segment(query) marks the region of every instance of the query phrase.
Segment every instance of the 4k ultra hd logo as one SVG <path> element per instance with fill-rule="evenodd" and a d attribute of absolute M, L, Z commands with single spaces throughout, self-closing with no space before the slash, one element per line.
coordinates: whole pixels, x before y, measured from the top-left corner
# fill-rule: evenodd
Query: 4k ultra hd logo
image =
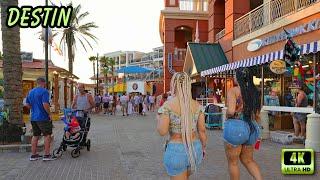
<path fill-rule="evenodd" d="M 37 6 L 39 7 L 25 6 L 20 7 L 16 6 L 12 6 L 7 9 L 7 16 L 6 23 L 8 27 L 13 27 L 17 25 L 21 27 L 22 28 L 35 28 L 41 25 L 43 27 L 59 28 L 64 27 L 66 28 L 70 26 L 73 8 L 70 6 L 65 7 L 63 6 L 59 7 L 55 6 Z"/>
<path fill-rule="evenodd" d="M 281 166 L 282 174 L 301 174 L 299 175 L 306 174 L 314 174 L 314 166 L 315 168 L 314 159 L 314 151 L 311 149 L 282 149 L 282 155 Z"/>

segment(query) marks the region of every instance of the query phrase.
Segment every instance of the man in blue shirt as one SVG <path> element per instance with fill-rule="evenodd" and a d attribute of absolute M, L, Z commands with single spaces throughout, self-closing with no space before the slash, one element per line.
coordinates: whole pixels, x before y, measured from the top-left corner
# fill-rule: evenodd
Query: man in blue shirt
<path fill-rule="evenodd" d="M 40 159 L 41 157 L 37 152 L 37 147 L 39 138 L 41 134 L 45 137 L 44 143 L 45 153 L 43 157 L 43 161 L 47 161 L 57 159 L 50 154 L 50 149 L 52 129 L 53 128 L 52 123 L 50 116 L 49 91 L 46 88 L 45 90 L 46 82 L 44 78 L 41 77 L 37 79 L 37 87 L 31 90 L 28 94 L 26 101 L 26 106 L 31 108 L 31 117 L 30 119 L 33 131 L 32 144 L 32 154 L 29 161 L 34 161 Z"/>

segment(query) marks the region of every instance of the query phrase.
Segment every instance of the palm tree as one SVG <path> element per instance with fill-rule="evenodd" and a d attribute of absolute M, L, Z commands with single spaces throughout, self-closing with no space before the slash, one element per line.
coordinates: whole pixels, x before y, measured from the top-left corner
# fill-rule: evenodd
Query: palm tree
<path fill-rule="evenodd" d="M 94 78 L 96 74 L 95 73 L 95 68 L 96 56 L 91 56 L 90 58 L 89 56 L 89 61 L 93 63 L 93 76 Z"/>
<path fill-rule="evenodd" d="M 115 59 L 113 58 L 108 57 L 104 56 L 100 58 L 100 61 L 102 65 L 103 68 L 104 66 L 103 74 L 104 72 L 104 80 L 106 84 L 107 82 L 107 76 L 110 72 L 112 75 L 112 94 L 114 94 L 114 67 L 116 63 L 115 64 Z"/>
<path fill-rule="evenodd" d="M 55 36 L 58 34 L 62 35 L 61 42 L 60 40 L 60 45 L 66 45 L 63 47 L 67 47 L 68 57 L 69 72 L 73 74 L 73 64 L 75 55 L 76 47 L 77 42 L 81 42 L 80 43 L 86 52 L 87 50 L 86 46 L 89 46 L 92 50 L 93 48 L 89 40 L 93 40 L 93 41 L 97 42 L 97 37 L 92 34 L 91 31 L 96 28 L 98 28 L 98 26 L 93 22 L 83 23 L 82 20 L 89 15 L 89 12 L 86 12 L 82 13 L 81 10 L 81 5 L 79 4 L 73 9 L 71 19 L 70 27 L 66 28 L 62 30 L 56 30 L 57 32 L 53 35 Z M 73 91 L 71 90 L 71 100 L 73 97 Z M 71 88 L 72 90 L 73 88 L 73 83 L 71 83 Z M 73 6 L 71 2 L 68 6 Z"/>
<path fill-rule="evenodd" d="M 2 35 L 3 57 L 3 64 L 4 86 L 4 93 L 5 109 L 9 109 L 9 117 L 8 122 L 20 126 L 23 124 L 22 117 L 22 102 L 23 98 L 22 96 L 23 92 L 22 87 L 22 65 L 20 47 L 20 29 L 18 25 L 12 28 L 7 27 L 5 19 L 7 19 L 7 13 L 6 9 L 11 6 L 18 6 L 18 0 L 2 0 L 0 4 L 1 4 L 1 20 L 2 18 L 1 25 Z"/>

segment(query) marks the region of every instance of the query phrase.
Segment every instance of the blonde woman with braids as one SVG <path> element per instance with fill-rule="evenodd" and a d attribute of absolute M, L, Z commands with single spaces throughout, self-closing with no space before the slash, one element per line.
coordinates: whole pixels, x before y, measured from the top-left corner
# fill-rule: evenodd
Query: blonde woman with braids
<path fill-rule="evenodd" d="M 189 76 L 185 73 L 175 73 L 171 80 L 171 92 L 174 97 L 170 100 L 165 102 L 162 107 L 158 111 L 158 121 L 157 130 L 161 136 L 170 135 L 170 139 L 166 146 L 163 161 L 166 171 L 172 180 L 186 180 L 200 165 L 204 156 L 207 138 L 206 133 L 203 109 L 198 103 L 198 102 L 192 99 L 191 92 L 191 81 Z"/>

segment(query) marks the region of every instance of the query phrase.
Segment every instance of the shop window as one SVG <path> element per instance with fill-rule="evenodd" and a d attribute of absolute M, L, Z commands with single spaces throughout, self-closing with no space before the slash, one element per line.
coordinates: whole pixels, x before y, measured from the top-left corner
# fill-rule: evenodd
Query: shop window
<path fill-rule="evenodd" d="M 305 55 L 301 56 L 300 61 L 295 63 L 295 65 L 291 67 L 291 69 L 287 71 L 283 74 L 276 74 L 271 71 L 269 64 L 263 65 L 264 77 L 264 99 L 269 96 L 272 91 L 276 92 L 280 102 L 280 106 L 285 106 L 294 107 L 298 89 L 300 88 L 304 91 L 307 96 L 308 100 L 308 107 L 313 107 L 314 104 L 315 82 L 317 80 L 314 76 L 314 71 L 317 75 L 320 71 L 320 65 L 319 61 L 320 57 L 319 53 L 314 56 L 313 54 Z M 260 89 L 261 85 L 261 65 L 256 67 L 252 67 L 256 70 L 255 74 L 256 74 L 254 82 Z M 315 99 L 317 100 L 315 105 L 320 105 L 319 99 Z M 317 63 L 314 69 L 314 57 L 316 58 L 315 62 Z M 319 93 L 316 94 L 319 96 Z"/>

